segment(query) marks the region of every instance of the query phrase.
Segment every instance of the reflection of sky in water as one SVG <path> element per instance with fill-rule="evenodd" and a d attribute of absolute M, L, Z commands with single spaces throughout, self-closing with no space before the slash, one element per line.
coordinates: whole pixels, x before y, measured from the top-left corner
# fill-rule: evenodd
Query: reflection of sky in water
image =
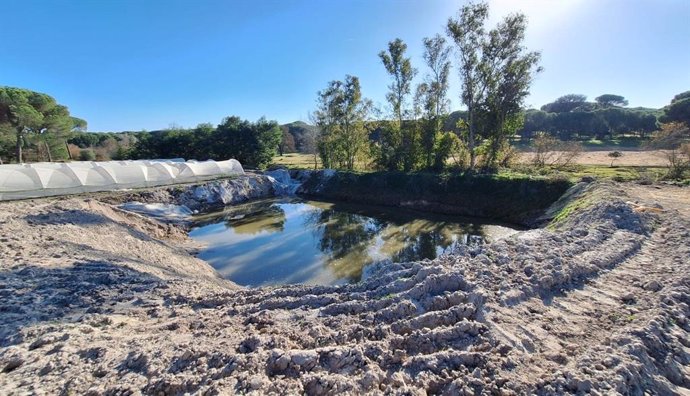
<path fill-rule="evenodd" d="M 198 216 L 196 227 L 189 233 L 192 238 L 207 245 L 198 256 L 208 262 L 224 277 L 241 285 L 254 286 L 300 283 L 311 284 L 337 284 L 359 281 L 364 266 L 385 259 L 396 261 L 413 261 L 427 258 L 432 259 L 478 237 L 492 239 L 514 232 L 510 228 L 496 225 L 484 225 L 461 218 L 423 214 L 397 209 L 307 201 L 292 199 L 261 201 L 230 207 L 221 212 Z"/>

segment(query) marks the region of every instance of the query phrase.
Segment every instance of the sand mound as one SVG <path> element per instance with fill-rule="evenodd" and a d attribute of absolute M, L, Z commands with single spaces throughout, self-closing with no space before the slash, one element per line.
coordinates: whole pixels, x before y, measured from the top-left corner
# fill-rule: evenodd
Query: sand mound
<path fill-rule="evenodd" d="M 107 204 L 76 199 L 2 204 L 0 250 L 3 260 L 0 275 L 0 388 L 11 394 L 35 393 L 116 394 L 225 394 L 229 393 L 286 394 L 502 394 L 609 393 L 642 394 L 645 390 L 664 395 L 690 391 L 690 243 L 690 220 L 676 211 L 638 211 L 620 187 L 596 184 L 583 191 L 576 209 L 560 219 L 556 229 L 531 230 L 492 244 L 464 248 L 435 260 L 410 263 L 383 263 L 370 269 L 364 282 L 345 286 L 296 286 L 243 290 L 217 278 L 211 268 L 186 254 L 184 234 L 151 220 L 119 211 Z M 636 202 L 643 207 L 659 207 L 658 202 Z"/>

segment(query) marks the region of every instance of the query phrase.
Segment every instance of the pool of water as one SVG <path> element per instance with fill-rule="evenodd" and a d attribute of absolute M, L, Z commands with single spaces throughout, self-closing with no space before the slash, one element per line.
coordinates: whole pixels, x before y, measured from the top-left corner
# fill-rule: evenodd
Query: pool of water
<path fill-rule="evenodd" d="M 276 200 L 265 200 L 229 207 L 222 211 L 198 216 L 189 235 L 204 246 L 198 257 L 208 262 L 224 277 L 238 284 L 253 287 L 258 286 L 299 283 L 328 285 L 356 282 L 360 280 L 365 266 L 380 260 L 409 261 L 435 258 L 450 251 L 459 244 L 467 244 L 502 238 L 515 232 L 510 226 L 484 223 L 460 217 L 440 216 L 393 208 L 312 201 L 293 198 Z"/>

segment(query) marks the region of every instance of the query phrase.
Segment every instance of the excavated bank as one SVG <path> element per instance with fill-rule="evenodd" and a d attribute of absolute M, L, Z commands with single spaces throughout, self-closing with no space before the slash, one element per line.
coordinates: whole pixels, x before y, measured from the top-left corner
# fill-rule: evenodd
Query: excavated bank
<path fill-rule="evenodd" d="M 331 170 L 320 171 L 292 171 L 292 176 L 304 182 L 297 190 L 299 194 L 332 200 L 408 208 L 427 212 L 488 218 L 532 227 L 541 225 L 537 219 L 574 184 L 568 180 L 539 177 L 506 177 L 494 175 L 382 172 L 366 173 L 338 172 Z"/>
<path fill-rule="evenodd" d="M 0 388 L 7 394 L 216 394 L 239 393 L 274 394 L 559 394 L 569 393 L 678 394 L 690 392 L 690 218 L 687 205 L 665 208 L 664 186 L 653 199 L 628 186 L 592 183 L 559 209 L 552 227 L 523 232 L 493 244 L 463 249 L 435 260 L 410 263 L 382 263 L 368 269 L 365 281 L 347 286 L 293 286 L 244 290 L 216 277 L 211 269 L 182 250 L 189 241 L 176 228 L 118 210 L 105 203 L 77 198 L 0 204 L 0 278 Z"/>
<path fill-rule="evenodd" d="M 141 202 L 149 204 L 171 204 L 184 206 L 193 211 L 212 211 L 228 205 L 232 205 L 252 200 L 272 197 L 285 194 L 287 187 L 271 176 L 259 174 L 248 174 L 196 184 L 158 187 L 159 188 L 113 192 L 94 195 L 99 199 L 110 204 L 121 204 L 131 202 Z"/>

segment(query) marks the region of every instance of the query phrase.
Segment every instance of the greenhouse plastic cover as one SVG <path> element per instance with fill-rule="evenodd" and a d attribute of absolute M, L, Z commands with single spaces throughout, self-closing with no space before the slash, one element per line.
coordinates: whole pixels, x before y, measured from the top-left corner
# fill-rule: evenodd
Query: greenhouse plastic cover
<path fill-rule="evenodd" d="M 86 162 L 17 164 L 0 165 L 0 200 L 18 199 L 122 189 L 140 188 L 201 181 L 226 176 L 245 174 L 240 162 L 233 159 L 222 161 L 185 161 L 181 159 L 172 160 L 148 160 L 126 161 Z"/>

